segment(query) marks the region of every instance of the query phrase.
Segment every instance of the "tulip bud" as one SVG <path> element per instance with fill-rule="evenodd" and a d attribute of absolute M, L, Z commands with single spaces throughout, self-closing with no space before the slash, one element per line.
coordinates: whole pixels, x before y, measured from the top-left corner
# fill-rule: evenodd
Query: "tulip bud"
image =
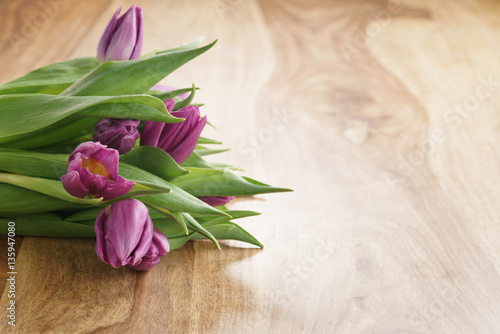
<path fill-rule="evenodd" d="M 121 154 L 129 152 L 134 146 L 136 141 L 140 136 L 137 127 L 140 124 L 139 120 L 106 119 L 105 119 L 103 119 L 96 124 L 95 129 L 96 133 L 93 137 L 93 140 L 101 143 L 117 150 Z"/>
<path fill-rule="evenodd" d="M 118 18 L 121 8 L 121 6 L 112 17 L 104 31 L 97 48 L 97 60 L 102 63 L 107 61 L 116 60 L 127 60 L 139 58 L 141 53 L 143 36 L 142 15 L 142 9 L 134 4 L 124 15 Z"/>
<path fill-rule="evenodd" d="M 153 226 L 153 236 L 151 245 L 148 251 L 139 264 L 136 265 L 128 264 L 129 268 L 139 271 L 144 271 L 148 270 L 152 268 L 160 262 L 160 258 L 166 255 L 170 251 L 168 240 L 166 236 L 157 228 Z"/>
<path fill-rule="evenodd" d="M 143 257 L 147 255 L 151 247 L 153 238 L 153 225 L 147 208 L 142 202 L 131 198 L 118 201 L 107 207 L 102 210 L 97 217 L 95 225 L 96 241 L 96 253 L 102 261 L 116 268 L 127 265 L 135 266 L 142 262 Z"/>
<path fill-rule="evenodd" d="M 141 146 L 148 145 L 158 147 L 165 151 L 179 164 L 185 161 L 191 155 L 195 148 L 201 133 L 207 121 L 206 116 L 200 119 L 200 114 L 198 106 L 187 106 L 177 111 L 171 113 L 173 116 L 186 119 L 180 123 L 164 123 L 149 121 L 145 121 L 140 144 Z M 165 101 L 165 106 L 173 108 L 172 101 L 169 100 Z"/>
<path fill-rule="evenodd" d="M 83 198 L 87 196 L 96 197 L 103 197 L 104 201 L 122 196 L 134 187 L 135 182 L 126 180 L 118 174 L 118 168 L 119 154 L 117 150 L 109 148 L 99 143 L 89 142 L 85 142 L 77 146 L 77 147 L 68 159 L 68 172 L 60 178 L 63 186 L 68 193 L 76 197 Z"/>
<path fill-rule="evenodd" d="M 232 196 L 208 196 L 206 197 L 199 197 L 199 199 L 208 204 L 215 207 L 216 206 L 221 206 L 226 204 L 235 198 Z"/>

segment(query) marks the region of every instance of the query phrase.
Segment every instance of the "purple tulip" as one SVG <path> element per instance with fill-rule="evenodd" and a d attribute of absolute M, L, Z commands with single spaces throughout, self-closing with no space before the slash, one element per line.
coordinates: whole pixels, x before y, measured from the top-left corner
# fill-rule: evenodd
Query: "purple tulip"
<path fill-rule="evenodd" d="M 122 177 L 118 175 L 118 168 L 119 154 L 117 150 L 109 148 L 99 143 L 91 142 L 84 142 L 77 146 L 68 159 L 68 172 L 61 177 L 62 184 L 68 193 L 76 197 L 83 198 L 90 196 L 95 198 L 102 197 L 104 201 L 122 196 L 135 186 L 135 182 L 126 180 Z"/>
<path fill-rule="evenodd" d="M 96 241 L 96 253 L 102 261 L 116 268 L 127 265 L 138 265 L 150 250 L 153 238 L 153 225 L 147 207 L 141 202 L 132 198 L 118 201 L 107 207 L 102 210 L 97 217 L 95 225 Z"/>
<path fill-rule="evenodd" d="M 118 16 L 122 8 L 120 7 L 112 17 L 104 31 L 97 48 L 97 58 L 101 63 L 114 60 L 127 60 L 140 58 L 143 37 L 142 10 L 139 6 L 133 5 L 125 14 L 118 18 Z"/>
<path fill-rule="evenodd" d="M 134 146 L 136 141 L 140 136 L 137 127 L 141 121 L 137 120 L 107 119 L 103 119 L 96 124 L 95 129 L 96 132 L 92 139 L 101 143 L 117 150 L 121 154 L 129 152 Z"/>
<path fill-rule="evenodd" d="M 216 206 L 221 206 L 226 204 L 235 198 L 232 196 L 208 196 L 206 197 L 199 197 L 199 199 L 208 204 L 215 207 Z"/>
<path fill-rule="evenodd" d="M 200 114 L 198 106 L 186 106 L 175 112 L 171 112 L 175 103 L 174 99 L 165 100 L 166 107 L 173 116 L 186 119 L 180 123 L 164 123 L 149 121 L 145 121 L 140 144 L 140 146 L 147 145 L 158 147 L 165 151 L 179 164 L 185 161 L 191 155 L 195 148 L 201 133 L 207 121 L 206 116 L 200 119 Z"/>
<path fill-rule="evenodd" d="M 143 257 L 140 263 L 136 265 L 128 264 L 129 268 L 139 271 L 144 271 L 148 270 L 152 268 L 160 262 L 160 258 L 166 255 L 170 251 L 168 240 L 166 236 L 157 228 L 153 226 L 153 236 L 151 244 L 149 249 L 147 253 Z"/>

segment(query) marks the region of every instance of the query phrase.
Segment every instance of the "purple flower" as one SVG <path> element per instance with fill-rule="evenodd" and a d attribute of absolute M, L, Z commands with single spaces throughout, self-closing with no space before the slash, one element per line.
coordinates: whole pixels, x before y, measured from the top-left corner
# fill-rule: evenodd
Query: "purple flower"
<path fill-rule="evenodd" d="M 140 263 L 136 265 L 128 264 L 128 267 L 138 271 L 144 271 L 148 270 L 152 268 L 160 262 L 160 258 L 166 255 L 170 250 L 168 241 L 166 236 L 157 228 L 153 226 L 153 236 L 151 244 L 149 249 L 147 253 L 143 257 Z"/>
<path fill-rule="evenodd" d="M 153 225 L 147 207 L 141 202 L 135 199 L 125 199 L 116 202 L 102 210 L 97 217 L 95 225 L 96 241 L 96 253 L 102 261 L 116 268 L 127 265 L 138 265 L 146 255 L 151 247 L 153 236 Z"/>
<path fill-rule="evenodd" d="M 199 199 L 208 204 L 215 207 L 216 206 L 221 206 L 226 204 L 235 198 L 232 196 L 208 196 L 206 197 L 199 197 Z"/>
<path fill-rule="evenodd" d="M 89 195 L 93 197 L 103 197 L 104 201 L 122 196 L 135 186 L 135 182 L 126 180 L 122 177 L 118 175 L 118 168 L 119 154 L 117 150 L 109 148 L 99 143 L 91 142 L 84 142 L 77 146 L 77 147 L 68 159 L 69 166 L 67 174 L 63 175 L 61 179 L 63 186 L 69 194 L 80 198 L 84 198 Z"/>
<path fill-rule="evenodd" d="M 141 121 L 137 120 L 107 119 L 103 119 L 96 124 L 95 129 L 96 132 L 92 139 L 101 143 L 117 150 L 121 154 L 129 152 L 134 146 L 136 141 L 140 136 L 137 127 Z"/>
<path fill-rule="evenodd" d="M 122 8 L 120 7 L 112 17 L 104 31 L 97 48 L 97 58 L 101 63 L 113 60 L 127 60 L 139 58 L 142 48 L 143 33 L 142 16 L 142 9 L 133 4 L 125 14 L 118 18 L 118 16 Z"/>
<path fill-rule="evenodd" d="M 175 112 L 171 112 L 175 103 L 174 99 L 165 100 L 166 107 L 173 116 L 186 119 L 180 123 L 164 123 L 149 121 L 145 121 L 140 144 L 140 146 L 147 145 L 158 147 L 165 151 L 179 164 L 185 161 L 191 155 L 195 148 L 201 133 L 207 121 L 206 116 L 200 119 L 200 114 L 198 106 L 186 106 Z"/>

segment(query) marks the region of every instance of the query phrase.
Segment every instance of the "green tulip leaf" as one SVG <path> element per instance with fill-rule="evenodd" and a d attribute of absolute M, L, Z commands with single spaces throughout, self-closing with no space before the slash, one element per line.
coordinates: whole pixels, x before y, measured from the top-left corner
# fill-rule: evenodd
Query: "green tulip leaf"
<path fill-rule="evenodd" d="M 283 192 L 292 191 L 291 189 L 273 187 L 268 185 L 246 177 L 241 177 L 231 170 L 223 169 L 214 169 L 186 167 L 190 174 L 183 175 L 172 181 L 173 184 L 181 188 L 185 191 L 196 197 L 209 196 L 244 196 L 265 193 Z"/>
<path fill-rule="evenodd" d="M 0 218 L 0 234 L 8 234 L 8 223 L 12 221 L 15 223 L 16 235 L 22 236 L 45 237 L 56 237 L 79 238 L 95 238 L 95 233 L 93 225 L 80 224 L 67 222 L 59 220 L 42 219 L 38 219 L 34 217 L 26 218 L 20 218 L 14 217 L 12 218 Z"/>
<path fill-rule="evenodd" d="M 156 91 L 148 91 L 147 94 L 154 96 L 164 101 L 168 99 L 177 97 L 179 95 L 193 91 L 192 90 L 192 88 L 186 88 L 182 89 L 178 89 L 166 92 Z M 199 90 L 199 87 L 194 89 Z"/>
<path fill-rule="evenodd" d="M 222 144 L 222 142 L 208 138 L 200 136 L 198 142 L 199 145 L 210 144 Z"/>
<path fill-rule="evenodd" d="M 67 172 L 68 167 L 67 160 L 69 155 L 63 154 L 55 154 L 49 155 L 31 151 L 21 151 L 0 149 L 0 171 L 34 177 L 59 180 L 61 176 Z"/>
<path fill-rule="evenodd" d="M 204 160 L 200 154 L 195 151 L 193 151 L 193 153 L 180 165 L 183 167 L 188 167 L 209 168 L 214 168 L 213 164 L 208 162 Z"/>
<path fill-rule="evenodd" d="M 0 202 L 0 216 L 13 215 L 18 215 L 45 212 L 55 210 L 71 209 L 82 208 L 82 205 L 76 204 L 43 194 L 42 193 L 5 183 L 0 183 L 0 198 L 2 199 Z"/>
<path fill-rule="evenodd" d="M 72 196 L 63 188 L 61 181 L 58 181 L 49 179 L 32 177 L 22 175 L 7 173 L 0 173 L 0 182 L 13 185 L 34 191 L 62 200 L 73 203 L 82 204 L 86 205 L 90 204 L 94 205 L 102 203 L 102 198 L 87 198 L 83 199 Z"/>
<path fill-rule="evenodd" d="M 21 77 L 6 83 L 0 86 L 0 95 L 7 94 L 31 94 L 36 93 L 57 95 L 62 92 L 74 83 L 99 65 L 99 63 L 95 57 L 87 57 L 85 58 L 79 58 L 53 64 L 37 69 Z"/>
<path fill-rule="evenodd" d="M 161 194 L 141 196 L 138 199 L 155 208 L 161 208 L 170 211 L 200 213 L 212 215 L 228 215 L 214 208 L 195 197 L 192 196 L 172 183 L 142 169 L 125 163 L 120 163 L 119 172 L 122 176 L 128 180 L 141 182 L 143 181 L 160 184 L 173 190 L 167 194 Z"/>
<path fill-rule="evenodd" d="M 205 38 L 204 36 L 201 36 L 196 39 L 192 41 L 185 43 L 179 45 L 167 50 L 157 52 L 160 53 L 158 54 L 176 51 L 185 50 L 189 50 L 198 47 Z"/>
<path fill-rule="evenodd" d="M 95 126 L 99 119 L 94 117 L 90 118 L 80 118 L 76 116 L 70 116 L 62 120 L 46 127 L 29 133 L 28 135 L 16 140 L 2 144 L 3 147 L 19 149 L 36 149 L 51 146 L 60 145 L 67 142 L 93 134 Z M 72 150 L 65 149 L 62 151 L 70 153 Z M 67 119 L 73 119 L 68 124 Z"/>
<path fill-rule="evenodd" d="M 125 154 L 120 157 L 120 161 L 134 166 L 140 168 L 168 181 L 175 179 L 176 177 L 189 173 L 176 163 L 174 159 L 166 152 L 159 148 L 151 146 L 140 146 Z"/>
<path fill-rule="evenodd" d="M 236 240 L 246 242 L 262 248 L 264 247 L 257 239 L 238 225 L 229 221 L 228 223 L 220 224 L 207 227 L 207 230 L 216 238 L 220 240 L 228 239 L 229 240 Z M 195 235 L 190 239 L 194 240 L 201 239 L 205 239 L 204 235 Z"/>
<path fill-rule="evenodd" d="M 196 88 L 194 84 L 193 84 L 191 89 L 190 94 L 187 98 L 181 101 L 175 103 L 173 110 L 176 111 L 180 109 L 189 105 L 192 101 L 195 95 Z"/>
<path fill-rule="evenodd" d="M 216 43 L 214 42 L 206 46 L 195 49 L 186 49 L 161 53 L 161 52 L 151 56 L 127 61 L 111 61 L 103 63 L 75 83 L 61 94 L 67 96 L 88 96 L 93 95 L 108 96 L 130 94 L 139 94 L 148 90 L 169 74 L 184 64 L 211 48 Z"/>
<path fill-rule="evenodd" d="M 9 141 L 24 136 L 28 136 L 32 132 L 43 128 L 76 113 L 85 116 L 112 118 L 119 118 L 149 120 L 163 122 L 180 122 L 184 119 L 174 117 L 168 113 L 162 101 L 154 97 L 146 95 L 135 95 L 111 97 L 101 96 L 94 96 L 76 97 L 41 94 L 25 94 L 23 95 L 0 95 L 0 143 Z"/>

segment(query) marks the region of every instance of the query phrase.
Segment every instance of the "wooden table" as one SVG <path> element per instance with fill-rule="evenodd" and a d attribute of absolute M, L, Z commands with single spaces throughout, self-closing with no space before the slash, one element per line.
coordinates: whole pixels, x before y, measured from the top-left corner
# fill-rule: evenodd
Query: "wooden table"
<path fill-rule="evenodd" d="M 144 8 L 145 30 L 144 52 L 165 48 L 206 35 L 206 42 L 220 39 L 213 49 L 165 79 L 165 83 L 183 88 L 193 83 L 202 88 L 196 98 L 207 104 L 201 109 L 219 130 L 207 129 L 206 136 L 219 139 L 234 150 L 221 156 L 226 162 L 237 162 L 251 176 L 274 185 L 293 188 L 296 192 L 236 200 L 230 208 L 261 211 L 264 215 L 245 219 L 241 224 L 265 244 L 263 251 L 237 242 L 224 242 L 221 252 L 208 242 L 193 242 L 167 256 L 154 270 L 143 274 L 104 265 L 94 253 L 94 240 L 17 238 L 17 333 L 500 333 L 500 325 L 500 135 L 500 4 L 495 1 L 332 1 L 248 1 L 238 0 L 180 1 L 137 1 Z M 38 67 L 71 58 L 94 55 L 98 39 L 111 14 L 122 4 L 127 9 L 131 1 L 22 0 L 0 2 L 0 82 L 5 82 Z M 0 333 L 16 332 L 6 323 L 7 289 L 2 289 Z M 3 237 L 0 250 L 2 287 L 6 284 L 6 241 Z"/>

